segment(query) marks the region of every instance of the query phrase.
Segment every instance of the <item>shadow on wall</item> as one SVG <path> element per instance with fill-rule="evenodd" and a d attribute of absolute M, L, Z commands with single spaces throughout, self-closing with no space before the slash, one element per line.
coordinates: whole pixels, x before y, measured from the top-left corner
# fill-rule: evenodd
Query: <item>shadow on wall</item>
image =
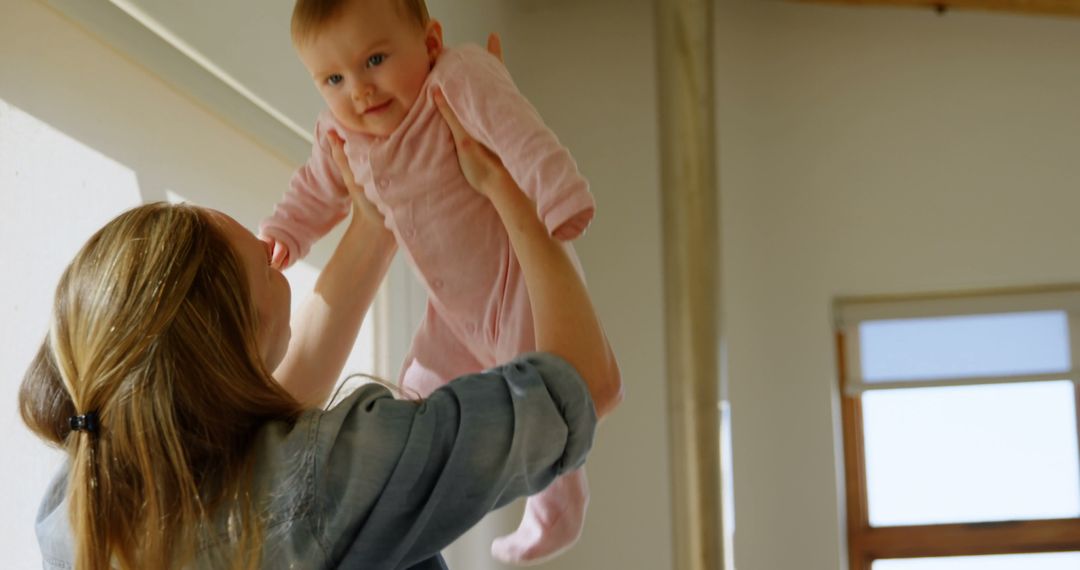
<path fill-rule="evenodd" d="M 39 3 L 18 1 L 13 7 L 5 7 L 4 23 L 0 27 L 0 98 L 130 170 L 137 179 L 138 192 L 143 201 L 165 200 L 170 190 L 193 201 L 229 212 L 246 225 L 252 225 L 269 208 L 283 189 L 293 166 L 265 150 L 251 139 L 172 90 L 153 75 L 131 63 Z M 55 163 L 51 168 L 62 169 L 69 166 Z"/>

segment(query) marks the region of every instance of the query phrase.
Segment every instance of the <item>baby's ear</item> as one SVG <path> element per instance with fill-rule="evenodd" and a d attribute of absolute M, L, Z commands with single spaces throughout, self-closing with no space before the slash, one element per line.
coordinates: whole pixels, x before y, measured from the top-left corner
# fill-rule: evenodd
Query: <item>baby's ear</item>
<path fill-rule="evenodd" d="M 443 50 L 443 35 L 441 23 L 435 19 L 430 19 L 425 30 L 425 43 L 429 59 L 429 63 L 433 64 Z"/>

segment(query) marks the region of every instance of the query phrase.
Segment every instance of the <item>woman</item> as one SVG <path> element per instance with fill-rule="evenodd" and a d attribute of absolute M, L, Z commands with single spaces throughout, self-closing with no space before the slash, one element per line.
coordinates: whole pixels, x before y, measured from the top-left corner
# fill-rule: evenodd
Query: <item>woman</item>
<path fill-rule="evenodd" d="M 476 189 L 490 199 L 507 228 L 524 273 L 533 307 L 538 351 L 493 370 L 459 378 L 423 402 L 396 400 L 380 385 L 366 385 L 329 411 L 312 409 L 326 399 L 392 255 L 393 239 L 355 186 L 353 217 L 290 341 L 288 285 L 270 265 L 265 245 L 224 214 L 189 206 L 147 205 L 120 215 L 91 238 L 65 272 L 58 287 L 51 330 L 19 392 L 22 417 L 38 435 L 66 449 L 69 460 L 42 503 L 37 530 L 47 568 L 111 568 L 445 568 L 438 552 L 491 510 L 543 488 L 557 476 L 584 463 L 598 416 L 606 415 L 621 400 L 621 387 L 588 294 L 559 244 L 548 236 L 533 207 L 494 155 L 470 138 L 442 99 L 436 98 L 455 140 L 463 173 Z"/>

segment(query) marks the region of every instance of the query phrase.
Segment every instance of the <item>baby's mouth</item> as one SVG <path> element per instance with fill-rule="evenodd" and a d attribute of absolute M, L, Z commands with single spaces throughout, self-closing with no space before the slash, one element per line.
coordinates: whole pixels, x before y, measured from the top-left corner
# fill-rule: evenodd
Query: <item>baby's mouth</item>
<path fill-rule="evenodd" d="M 392 101 L 393 100 L 389 100 L 385 102 L 366 108 L 362 113 L 362 115 L 367 115 L 376 114 L 388 108 Z"/>

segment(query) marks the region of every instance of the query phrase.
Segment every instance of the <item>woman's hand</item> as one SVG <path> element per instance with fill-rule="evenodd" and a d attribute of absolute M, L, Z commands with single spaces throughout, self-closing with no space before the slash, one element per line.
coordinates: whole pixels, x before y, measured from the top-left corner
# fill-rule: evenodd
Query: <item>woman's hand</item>
<path fill-rule="evenodd" d="M 352 201 L 352 219 L 330 259 L 320 272 L 313 293 L 294 317 L 292 325 L 293 334 L 285 358 L 274 373 L 275 378 L 300 402 L 309 408 L 322 405 L 340 375 L 345 362 L 353 347 L 362 321 L 371 305 L 396 250 L 393 234 L 386 228 L 382 215 L 364 195 L 363 189 L 355 180 L 344 153 L 342 140 L 332 133 L 329 137 L 332 157 L 340 172 Z"/>
<path fill-rule="evenodd" d="M 496 33 L 492 33 L 488 35 L 487 46 L 487 50 L 501 62 L 505 64 L 500 36 Z"/>
<path fill-rule="evenodd" d="M 356 182 L 344 151 L 344 142 L 336 132 L 330 131 L 328 135 L 332 157 L 336 165 L 353 202 L 352 211 L 354 219 L 358 216 L 362 216 L 369 221 L 384 225 L 384 217 L 365 195 L 363 187 Z"/>
<path fill-rule="evenodd" d="M 623 398 L 621 375 L 587 291 L 563 244 L 552 238 L 538 216 L 535 205 L 515 182 L 497 155 L 470 136 L 448 104 L 441 90 L 434 90 L 433 99 L 451 132 L 461 170 L 470 185 L 491 201 L 506 230 L 523 272 L 533 313 L 536 350 L 554 353 L 566 359 L 581 375 L 591 395 L 597 414 L 602 417 L 611 412 Z M 497 35 L 489 38 L 488 50 L 501 59 L 501 49 Z"/>
<path fill-rule="evenodd" d="M 474 189 L 486 195 L 493 182 L 499 182 L 498 177 L 510 175 L 495 154 L 471 137 L 463 127 L 456 115 L 447 103 L 441 89 L 436 89 L 432 95 L 436 105 L 450 129 L 454 140 L 460 166 L 467 180 Z M 487 51 L 504 64 L 503 50 L 500 36 L 496 33 L 490 33 L 487 40 Z"/>
<path fill-rule="evenodd" d="M 450 129 L 461 169 L 466 179 L 472 187 L 487 197 L 493 189 L 501 186 L 510 176 L 501 161 L 495 154 L 469 135 L 460 122 L 453 110 L 449 107 L 441 90 L 437 88 L 432 95 L 436 105 Z"/>

